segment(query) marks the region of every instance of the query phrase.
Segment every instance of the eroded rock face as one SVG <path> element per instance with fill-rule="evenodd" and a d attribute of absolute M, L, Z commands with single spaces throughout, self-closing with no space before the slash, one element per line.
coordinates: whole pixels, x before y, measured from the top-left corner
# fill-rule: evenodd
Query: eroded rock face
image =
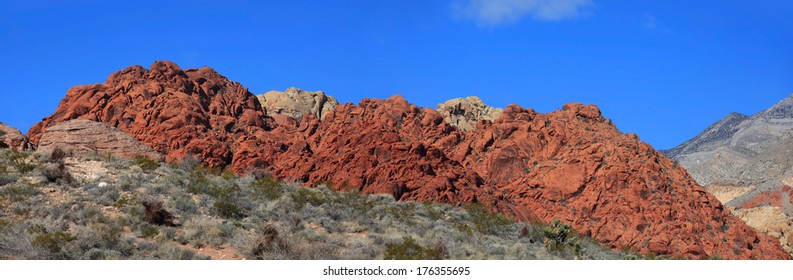
<path fill-rule="evenodd" d="M 470 96 L 465 98 L 457 98 L 449 100 L 441 104 L 437 105 L 437 110 L 447 123 L 457 127 L 463 131 L 475 130 L 478 122 L 483 120 L 494 121 L 500 116 L 503 111 L 502 109 L 488 106 L 479 98 L 475 96 Z"/>
<path fill-rule="evenodd" d="M 310 114 L 322 119 L 339 104 L 337 100 L 321 91 L 311 92 L 295 88 L 290 88 L 283 92 L 277 91 L 271 91 L 257 96 L 261 105 L 265 108 L 268 115 L 283 115 L 299 119 L 304 115 Z"/>
<path fill-rule="evenodd" d="M 790 253 L 793 253 L 793 220 L 778 207 L 772 206 L 760 206 L 746 209 L 739 209 L 734 211 L 735 215 L 744 220 L 749 225 L 770 236 L 778 239 L 785 250 Z"/>
<path fill-rule="evenodd" d="M 702 258 L 713 255 L 729 258 L 789 258 L 777 241 L 751 228 L 725 210 L 719 201 L 694 182 L 687 172 L 631 134 L 623 134 L 603 118 L 596 107 L 570 103 L 559 111 L 543 115 L 512 104 L 494 123 L 483 123 L 478 130 L 463 132 L 444 122 L 440 114 L 430 109 L 420 109 L 397 96 L 386 100 L 365 99 L 357 106 L 341 105 L 321 122 L 304 119 L 298 129 L 305 137 L 287 148 L 292 151 L 275 160 L 273 170 L 277 176 L 315 183 L 329 180 L 339 189 L 357 189 L 367 193 L 389 192 L 402 199 L 461 204 L 479 202 L 492 209 L 509 214 L 525 221 L 551 222 L 556 218 L 612 248 L 632 247 L 644 253 Z"/>
<path fill-rule="evenodd" d="M 21 133 L 18 129 L 11 127 L 1 122 L 0 123 L 0 148 L 8 148 L 12 149 L 16 151 L 29 151 L 34 149 L 34 147 L 27 137 Z"/>
<path fill-rule="evenodd" d="M 46 153 L 50 153 L 57 148 L 72 156 L 78 157 L 83 156 L 113 154 L 128 158 L 134 158 L 138 156 L 147 157 L 153 159 L 159 159 L 163 157 L 151 148 L 132 137 L 114 127 L 107 124 L 83 119 L 76 119 L 58 123 L 46 129 L 40 140 L 37 152 Z"/>
<path fill-rule="evenodd" d="M 254 97 L 238 84 L 231 82 L 208 68 L 183 71 L 173 64 L 158 61 L 150 70 L 132 67 L 113 75 L 105 84 L 75 87 L 67 95 L 55 114 L 31 129 L 30 138 L 37 142 L 43 129 L 62 121 L 78 118 L 102 121 L 118 128 L 174 160 L 188 153 L 201 157 L 211 166 L 231 166 L 237 173 L 265 169 L 278 177 L 312 184 L 331 182 L 333 188 L 371 193 L 389 193 L 402 200 L 430 201 L 456 204 L 481 203 L 491 210 L 502 212 L 524 221 L 550 222 L 558 219 L 607 246 L 618 249 L 629 247 L 644 253 L 695 258 L 717 255 L 727 258 L 756 259 L 789 259 L 777 240 L 756 231 L 728 212 L 716 198 L 694 182 L 687 172 L 632 134 L 623 134 L 604 118 L 597 107 L 573 103 L 556 112 L 542 114 L 514 105 L 508 106 L 494 122 L 479 122 L 477 130 L 463 131 L 447 123 L 437 111 L 418 107 L 397 96 L 385 100 L 364 99 L 358 105 L 344 104 L 327 113 L 322 120 L 312 114 L 303 114 L 299 121 L 283 115 L 266 116 Z"/>
<path fill-rule="evenodd" d="M 244 166 L 255 166 L 247 154 L 234 157 L 235 152 L 248 149 L 261 143 L 249 140 L 258 133 L 263 133 L 267 127 L 262 109 L 254 96 L 238 83 L 230 81 L 212 69 L 207 68 L 183 70 L 173 63 L 165 61 L 157 61 L 148 70 L 140 66 L 132 66 L 113 74 L 102 84 L 77 86 L 70 89 L 54 114 L 31 128 L 28 135 L 33 143 L 39 143 L 45 130 L 58 123 L 74 119 L 82 119 L 106 123 L 119 129 L 164 155 L 168 161 L 174 161 L 191 154 L 203 159 L 208 166 L 219 167 L 245 162 Z M 267 149 L 264 144 L 256 149 Z"/>

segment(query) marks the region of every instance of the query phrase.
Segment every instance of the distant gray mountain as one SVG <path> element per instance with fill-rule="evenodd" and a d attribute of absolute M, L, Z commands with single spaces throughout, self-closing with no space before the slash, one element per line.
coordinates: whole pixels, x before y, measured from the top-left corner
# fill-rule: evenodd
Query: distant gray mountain
<path fill-rule="evenodd" d="M 703 186 L 714 184 L 739 185 L 756 185 L 756 189 L 734 200 L 730 204 L 738 205 L 761 192 L 780 187 L 783 181 L 793 177 L 793 94 L 770 108 L 750 116 L 732 113 L 710 126 L 694 138 L 670 150 L 664 152 L 687 169 L 696 181 Z"/>

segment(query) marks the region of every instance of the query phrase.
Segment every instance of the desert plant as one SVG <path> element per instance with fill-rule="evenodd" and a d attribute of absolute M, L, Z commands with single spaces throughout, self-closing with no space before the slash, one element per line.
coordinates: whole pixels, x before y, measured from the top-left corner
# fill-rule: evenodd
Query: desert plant
<path fill-rule="evenodd" d="M 12 166 L 20 173 L 25 174 L 36 169 L 37 165 L 31 161 L 26 153 L 22 152 L 18 152 L 11 150 L 9 155 Z"/>
<path fill-rule="evenodd" d="M 143 201 L 142 203 L 145 209 L 144 219 L 147 223 L 155 225 L 176 226 L 173 220 L 174 216 L 170 212 L 163 208 L 162 202 L 158 201 Z"/>
<path fill-rule="evenodd" d="M 271 175 L 264 175 L 264 176 L 254 181 L 251 185 L 254 195 L 271 200 L 277 199 L 283 195 L 283 189 L 280 182 L 279 182 Z"/>
<path fill-rule="evenodd" d="M 386 248 L 384 254 L 384 259 L 389 260 L 436 260 L 448 257 L 448 251 L 442 242 L 438 243 L 434 247 L 430 248 L 422 246 L 416 242 L 416 240 L 410 236 L 407 236 L 403 238 L 402 242 L 394 243 L 386 243 Z"/>
<path fill-rule="evenodd" d="M 581 254 L 582 246 L 580 240 L 575 236 L 571 226 L 560 222 L 557 218 L 553 223 L 543 228 L 543 233 L 545 237 L 544 244 L 546 248 L 549 252 L 563 252 L 567 247 L 571 247 L 576 256 L 580 256 Z"/>
<path fill-rule="evenodd" d="M 301 210 L 308 204 L 314 206 L 318 206 L 324 204 L 325 200 L 319 192 L 311 190 L 304 188 L 300 188 L 290 194 L 290 196 L 294 204 L 296 209 Z"/>
<path fill-rule="evenodd" d="M 73 179 L 71 175 L 66 168 L 64 163 L 62 161 L 58 162 L 50 163 L 40 170 L 41 174 L 50 182 L 62 181 L 66 183 L 71 183 Z"/>
<path fill-rule="evenodd" d="M 160 167 L 160 163 L 145 156 L 144 156 L 138 155 L 140 156 L 136 156 L 135 160 L 138 166 L 139 166 L 145 171 L 149 172 L 155 170 Z"/>
<path fill-rule="evenodd" d="M 148 225 L 143 225 L 140 229 L 141 232 L 140 237 L 144 238 L 148 238 L 156 236 L 160 233 L 157 227 Z"/>
<path fill-rule="evenodd" d="M 25 200 L 29 198 L 40 194 L 40 191 L 28 184 L 24 183 L 22 184 L 12 184 L 0 187 L 0 196 L 2 196 L 13 202 L 20 202 Z"/>
<path fill-rule="evenodd" d="M 57 147 L 52 150 L 52 151 L 49 156 L 49 162 L 52 163 L 62 163 L 65 158 L 66 156 L 67 158 L 67 153 L 58 147 Z"/>
<path fill-rule="evenodd" d="M 514 223 L 512 219 L 502 214 L 489 212 L 485 210 L 484 206 L 478 203 L 467 205 L 465 208 L 471 217 L 471 221 L 477 231 L 487 234 L 499 234 L 508 231 Z"/>

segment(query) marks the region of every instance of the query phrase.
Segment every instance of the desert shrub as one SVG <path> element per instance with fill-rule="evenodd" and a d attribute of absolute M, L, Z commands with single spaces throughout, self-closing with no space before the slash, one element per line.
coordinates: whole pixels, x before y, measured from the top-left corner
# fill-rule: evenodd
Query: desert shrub
<path fill-rule="evenodd" d="M 202 162 L 199 158 L 194 155 L 190 154 L 187 155 L 187 156 L 182 159 L 178 162 L 178 169 L 188 172 L 192 171 L 196 168 L 200 166 Z"/>
<path fill-rule="evenodd" d="M 42 248 L 48 251 L 53 254 L 57 254 L 61 253 L 61 248 L 67 243 L 77 239 L 69 233 L 63 232 L 57 231 L 59 232 L 49 232 L 41 234 L 37 236 L 32 240 L 31 244 Z"/>
<path fill-rule="evenodd" d="M 580 256 L 582 252 L 582 245 L 580 241 L 574 233 L 571 226 L 566 224 L 561 223 L 557 218 L 553 223 L 543 228 L 543 233 L 545 238 L 544 245 L 549 252 L 564 252 L 567 247 L 571 248 L 576 256 Z"/>
<path fill-rule="evenodd" d="M 466 206 L 465 208 L 471 217 L 471 220 L 476 230 L 482 233 L 495 235 L 503 233 L 511 229 L 514 222 L 512 219 L 502 214 L 489 212 L 484 209 L 483 205 L 476 203 Z"/>
<path fill-rule="evenodd" d="M 280 198 L 284 192 L 280 182 L 279 182 L 271 175 L 264 175 L 263 177 L 256 180 L 250 185 L 252 189 L 254 194 L 259 198 L 264 198 L 270 200 L 274 200 Z"/>
<path fill-rule="evenodd" d="M 177 225 L 173 222 L 174 216 L 170 212 L 163 208 L 162 202 L 158 201 L 144 201 L 142 203 L 145 210 L 144 215 L 144 219 L 147 223 L 155 225 L 173 226 Z"/>
<path fill-rule="evenodd" d="M 61 182 L 70 183 L 73 179 L 71 175 L 66 168 L 64 163 L 62 161 L 60 162 L 50 163 L 40 170 L 41 174 L 50 182 Z"/>
<path fill-rule="evenodd" d="M 227 242 L 234 234 L 237 229 L 230 223 L 225 223 L 220 221 L 214 220 L 199 216 L 195 216 L 185 222 L 183 233 L 175 238 L 180 242 L 185 244 L 190 243 L 200 247 L 210 244 L 215 246 L 219 246 Z"/>
<path fill-rule="evenodd" d="M 52 163 L 62 163 L 65 158 L 66 156 L 67 158 L 67 153 L 61 149 L 57 147 L 49 154 L 49 162 Z"/>
<path fill-rule="evenodd" d="M 240 219 L 245 217 L 245 213 L 243 211 L 232 199 L 228 198 L 221 198 L 216 200 L 213 205 L 213 209 L 217 215 L 227 219 Z"/>
<path fill-rule="evenodd" d="M 210 185 L 210 195 L 214 197 L 214 203 L 212 204 L 212 208 L 215 214 L 227 219 L 241 219 L 247 216 L 247 199 L 243 195 L 239 186 L 234 183 L 230 183 L 227 179 Z"/>
<path fill-rule="evenodd" d="M 141 167 L 144 171 L 150 172 L 160 167 L 160 163 L 145 156 L 138 155 L 140 156 L 136 156 L 135 160 L 137 165 Z"/>
<path fill-rule="evenodd" d="M 121 208 L 132 205 L 138 204 L 138 199 L 134 194 L 128 193 L 122 193 L 124 194 L 119 194 L 117 199 L 116 200 L 113 204 L 116 208 Z"/>
<path fill-rule="evenodd" d="M 18 152 L 11 150 L 8 156 L 13 167 L 20 173 L 25 174 L 36 169 L 37 165 L 29 159 L 28 154 L 23 152 Z"/>
<path fill-rule="evenodd" d="M 264 259 L 269 254 L 282 254 L 289 251 L 289 247 L 285 241 L 281 238 L 278 230 L 273 226 L 268 224 L 261 227 L 257 232 L 256 238 L 251 247 L 247 253 L 250 256 L 255 259 Z"/>
<path fill-rule="evenodd" d="M 346 191 L 344 192 L 338 192 L 334 198 L 332 203 L 338 204 L 344 208 L 348 210 L 352 210 L 359 213 L 369 213 L 374 207 L 374 202 L 370 200 L 364 195 L 357 191 Z"/>
<path fill-rule="evenodd" d="M 197 213 L 198 209 L 198 205 L 196 203 L 191 197 L 187 196 L 177 196 L 172 199 L 171 205 L 176 209 L 184 213 L 193 214 Z"/>
<path fill-rule="evenodd" d="M 384 259 L 389 260 L 436 260 L 448 258 L 448 251 L 442 242 L 436 243 L 436 246 L 430 247 L 425 247 L 418 244 L 415 239 L 409 236 L 403 238 L 403 242 L 393 243 L 386 243 L 386 248 L 384 252 Z"/>
<path fill-rule="evenodd" d="M 160 233 L 157 227 L 148 225 L 142 225 L 140 229 L 140 237 L 144 238 L 148 238 L 156 236 Z"/>
<path fill-rule="evenodd" d="M 118 251 L 99 248 L 91 248 L 84 254 L 84 258 L 88 260 L 117 260 L 122 259 L 122 254 Z"/>
<path fill-rule="evenodd" d="M 13 202 L 19 202 L 24 201 L 33 196 L 39 195 L 40 191 L 28 184 L 13 184 L 0 187 L 0 196 L 2 196 Z"/>
<path fill-rule="evenodd" d="M 407 203 L 403 202 L 387 208 L 386 211 L 387 214 L 392 216 L 398 220 L 409 223 L 414 222 L 416 209 L 414 203 L 407 202 Z"/>
<path fill-rule="evenodd" d="M 6 132 L 1 130 L 0 131 L 0 136 L 2 136 L 6 135 Z"/>
<path fill-rule="evenodd" d="M 436 206 L 436 205 L 431 202 L 424 202 L 422 203 L 425 216 L 432 221 L 435 221 L 440 219 L 444 217 L 444 212 L 441 208 L 440 211 Z"/>
<path fill-rule="evenodd" d="M 0 186 L 3 186 L 17 182 L 19 178 L 18 176 L 11 174 L 6 174 L 0 173 Z"/>
<path fill-rule="evenodd" d="M 294 205 L 297 210 L 301 210 L 308 204 L 315 206 L 320 206 L 326 202 L 324 198 L 320 192 L 304 188 L 299 188 L 290 194 L 291 199 Z"/>
<path fill-rule="evenodd" d="M 159 247 L 155 255 L 160 259 L 177 260 L 185 260 L 204 259 L 206 258 L 197 255 L 195 251 L 189 249 L 183 248 L 175 244 L 171 243 L 167 243 Z"/>

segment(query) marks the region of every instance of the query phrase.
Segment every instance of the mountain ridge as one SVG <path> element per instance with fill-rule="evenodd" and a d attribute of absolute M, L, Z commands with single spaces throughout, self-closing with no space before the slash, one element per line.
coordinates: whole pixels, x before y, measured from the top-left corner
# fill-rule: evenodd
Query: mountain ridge
<path fill-rule="evenodd" d="M 58 122 L 79 118 L 109 123 L 165 155 L 171 162 L 192 154 L 198 156 L 210 167 L 227 167 L 238 173 L 267 171 L 279 178 L 298 181 L 308 185 L 327 183 L 335 189 L 390 194 L 401 200 L 430 201 L 460 205 L 480 203 L 485 207 L 526 221 L 550 222 L 557 219 L 572 225 L 575 230 L 611 248 L 629 248 L 648 254 L 702 258 L 715 255 L 732 259 L 790 259 L 776 240 L 754 230 L 724 209 L 720 202 L 701 187 L 681 168 L 633 134 L 624 134 L 604 118 L 597 106 L 571 103 L 544 115 L 517 105 L 509 105 L 497 119 L 479 121 L 476 130 L 463 131 L 445 122 L 440 113 L 430 108 L 419 108 L 398 95 L 387 99 L 364 99 L 356 105 L 350 103 L 338 105 L 321 120 L 310 113 L 299 118 L 267 116 L 255 96 L 240 85 L 207 68 L 182 70 L 172 62 L 154 62 L 150 71 L 136 66 L 112 75 L 105 84 L 81 86 L 70 89 L 54 114 L 32 128 L 28 135 L 36 144 L 43 129 Z"/>

